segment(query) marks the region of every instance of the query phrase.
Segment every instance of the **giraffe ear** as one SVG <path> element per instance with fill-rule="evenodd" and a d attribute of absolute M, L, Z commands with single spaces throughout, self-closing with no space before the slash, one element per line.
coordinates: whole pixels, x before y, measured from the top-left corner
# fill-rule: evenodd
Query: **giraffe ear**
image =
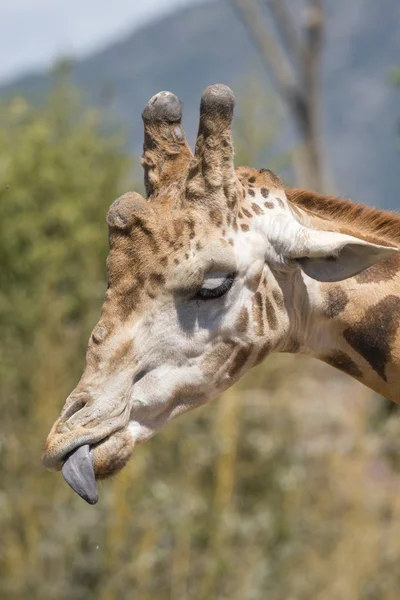
<path fill-rule="evenodd" d="M 301 269 L 310 277 L 319 281 L 330 282 L 340 281 L 356 275 L 376 263 L 384 260 L 398 251 L 396 248 L 386 247 L 373 244 L 347 236 L 343 237 L 350 237 L 350 240 L 326 240 L 331 250 L 327 251 L 322 251 L 320 256 L 305 256 L 297 259 L 297 262 Z M 342 234 L 338 234 L 327 232 L 327 237 L 334 236 L 342 236 Z"/>
<path fill-rule="evenodd" d="M 285 215 L 278 215 L 268 228 L 267 235 L 274 250 L 287 262 L 295 262 L 310 277 L 319 281 L 328 282 L 340 281 L 356 275 L 376 263 L 384 260 L 398 251 L 397 248 L 381 246 L 341 233 L 317 230 L 302 225 L 292 217 Z"/>

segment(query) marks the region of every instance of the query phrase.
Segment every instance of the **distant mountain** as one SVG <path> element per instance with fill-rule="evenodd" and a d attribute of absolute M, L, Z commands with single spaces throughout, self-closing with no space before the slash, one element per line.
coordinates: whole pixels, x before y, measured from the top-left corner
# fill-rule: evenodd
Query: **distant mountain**
<path fill-rule="evenodd" d="M 368 203 L 400 209 L 400 156 L 396 130 L 400 113 L 399 92 L 388 84 L 388 74 L 391 68 L 400 63 L 400 4 L 398 0 L 326 0 L 327 10 L 326 34 L 327 38 L 323 72 L 325 108 L 326 152 L 331 161 L 336 190 L 341 194 Z M 241 82 L 252 77 L 266 79 L 266 73 L 251 41 L 228 0 L 216 0 L 180 10 L 73 64 L 73 78 L 84 90 L 91 102 L 104 105 L 109 91 L 113 91 L 112 109 L 126 125 L 130 147 L 140 153 L 142 138 L 141 110 L 151 95 L 163 89 L 168 89 L 179 95 L 185 106 L 185 128 L 193 140 L 197 124 L 199 98 L 203 89 L 211 83 L 222 82 L 236 89 L 242 88 Z M 0 88 L 0 96 L 23 94 L 39 102 L 49 87 L 49 74 L 42 72 L 25 76 Z M 302 0 L 296 0 L 293 6 L 300 12 Z"/>

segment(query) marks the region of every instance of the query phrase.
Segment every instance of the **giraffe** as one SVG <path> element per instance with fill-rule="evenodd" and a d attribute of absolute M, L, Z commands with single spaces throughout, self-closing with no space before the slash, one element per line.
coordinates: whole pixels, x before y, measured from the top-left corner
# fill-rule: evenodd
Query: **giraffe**
<path fill-rule="evenodd" d="M 204 404 L 234 384 L 246 371 L 274 352 L 305 353 L 324 361 L 395 401 L 400 401 L 400 392 L 397 385 L 400 367 L 400 336 L 398 328 L 400 313 L 400 216 L 305 190 L 285 188 L 277 175 L 267 169 L 256 170 L 248 167 L 234 168 L 231 128 L 235 102 L 230 88 L 219 84 L 208 87 L 201 97 L 199 129 L 194 154 L 190 150 L 181 124 L 182 110 L 179 99 L 170 92 L 160 92 L 149 101 L 143 112 L 144 129 L 143 164 L 147 199 L 132 191 L 112 203 L 107 216 L 109 230 L 108 283 L 100 319 L 89 339 L 84 372 L 49 433 L 43 457 L 44 467 L 62 471 L 65 479 L 80 496 L 90 503 L 98 502 L 96 480 L 115 474 L 127 463 L 135 446 L 151 438 L 161 427 L 180 414 Z"/>

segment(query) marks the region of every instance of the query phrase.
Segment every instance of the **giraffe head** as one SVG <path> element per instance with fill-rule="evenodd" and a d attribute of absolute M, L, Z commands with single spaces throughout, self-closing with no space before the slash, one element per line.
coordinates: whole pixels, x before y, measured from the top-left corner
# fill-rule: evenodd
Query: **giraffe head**
<path fill-rule="evenodd" d="M 333 281 L 351 276 L 386 256 L 392 250 L 338 233 L 314 230 L 299 222 L 298 216 L 287 200 L 280 180 L 270 170 L 234 169 L 231 132 L 234 104 L 232 92 L 225 85 L 214 85 L 205 90 L 201 100 L 199 129 L 194 157 L 189 149 L 181 124 L 181 104 L 173 94 L 163 91 L 150 100 L 143 112 L 145 138 L 143 160 L 147 201 L 137 193 L 127 193 L 112 204 L 107 217 L 109 227 L 108 286 L 100 318 L 89 340 L 84 373 L 78 385 L 68 398 L 48 437 L 43 460 L 45 467 L 63 470 L 65 478 L 80 495 L 92 503 L 97 502 L 96 480 L 114 474 L 125 465 L 135 445 L 150 438 L 171 419 L 210 400 L 232 385 L 239 377 L 273 351 L 294 350 L 297 344 L 294 325 L 296 315 L 291 305 L 301 273 L 318 280 Z"/>

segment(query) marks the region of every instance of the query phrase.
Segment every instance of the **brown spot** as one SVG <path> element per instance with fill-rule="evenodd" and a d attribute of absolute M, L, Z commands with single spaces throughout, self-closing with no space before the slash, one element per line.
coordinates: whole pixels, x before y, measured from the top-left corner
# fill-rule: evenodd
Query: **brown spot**
<path fill-rule="evenodd" d="M 243 306 L 240 311 L 237 319 L 235 325 L 235 329 L 237 333 L 242 333 L 240 334 L 246 333 L 248 326 L 249 320 L 249 316 L 247 308 Z"/>
<path fill-rule="evenodd" d="M 255 364 L 258 364 L 262 362 L 270 352 L 270 345 L 271 344 L 267 343 L 263 345 L 258 354 L 256 359 Z"/>
<path fill-rule="evenodd" d="M 136 216 L 135 224 L 135 228 L 134 233 L 140 233 L 146 236 L 148 242 L 151 246 L 154 253 L 158 252 L 159 246 L 157 241 L 154 236 L 153 232 L 143 220 L 137 217 Z"/>
<path fill-rule="evenodd" d="M 253 307 L 252 314 L 253 312 L 253 318 L 256 324 L 257 329 L 256 334 L 261 337 L 264 333 L 263 307 L 262 297 L 261 292 L 257 291 L 254 296 L 252 301 Z"/>
<path fill-rule="evenodd" d="M 184 227 L 184 221 L 181 219 L 175 219 L 173 223 L 174 235 L 173 234 L 174 240 L 180 239 L 179 238 L 183 235 Z"/>
<path fill-rule="evenodd" d="M 278 205 L 282 208 L 286 207 L 285 206 L 284 203 L 281 198 L 277 197 L 275 198 L 278 203 Z"/>
<path fill-rule="evenodd" d="M 236 233 L 238 230 L 238 226 L 237 221 L 238 220 L 234 219 L 233 224 L 233 228 Z"/>
<path fill-rule="evenodd" d="M 217 209 L 211 209 L 209 213 L 210 218 L 211 222 L 217 226 L 218 227 L 222 226 L 223 222 L 223 218 L 221 210 Z"/>
<path fill-rule="evenodd" d="M 261 188 L 261 193 L 264 198 L 268 198 L 269 194 L 269 189 L 264 187 Z"/>
<path fill-rule="evenodd" d="M 241 224 L 240 226 L 243 232 L 244 231 L 249 231 L 249 226 L 246 224 Z"/>
<path fill-rule="evenodd" d="M 86 363 L 87 365 L 95 368 L 99 368 L 101 360 L 101 357 L 97 347 L 94 346 L 93 345 L 87 353 L 86 358 Z"/>
<path fill-rule="evenodd" d="M 248 358 L 251 353 L 253 346 L 252 345 L 244 347 L 241 347 L 237 352 L 228 368 L 228 375 L 232 378 L 238 375 L 238 374 L 243 368 Z"/>
<path fill-rule="evenodd" d="M 178 265 L 180 261 L 179 260 L 178 258 L 174 258 L 174 264 L 177 265 Z"/>
<path fill-rule="evenodd" d="M 399 254 L 394 254 L 394 255 L 383 261 L 377 263 L 366 269 L 354 277 L 358 283 L 379 283 L 391 280 L 398 274 L 400 269 Z"/>
<path fill-rule="evenodd" d="M 121 364 L 126 356 L 132 352 L 133 346 L 133 340 L 128 340 L 119 346 L 114 354 L 110 360 L 108 366 L 108 372 L 111 373 Z"/>
<path fill-rule="evenodd" d="M 230 238 L 229 237 L 228 242 L 231 246 L 234 246 L 234 242 L 232 238 Z"/>
<path fill-rule="evenodd" d="M 251 206 L 255 214 L 259 215 L 263 214 L 263 211 L 258 204 L 254 203 L 253 202 Z"/>
<path fill-rule="evenodd" d="M 160 263 L 162 266 L 166 266 L 168 262 L 168 258 L 165 256 L 160 259 Z"/>
<path fill-rule="evenodd" d="M 345 291 L 338 285 L 329 288 L 326 295 L 324 302 L 323 311 L 325 316 L 329 318 L 333 318 L 337 316 L 344 310 L 347 305 L 349 300 L 347 295 Z"/>
<path fill-rule="evenodd" d="M 243 208 L 243 213 L 246 217 L 251 218 L 252 218 L 253 215 L 252 215 L 250 211 L 245 208 Z"/>
<path fill-rule="evenodd" d="M 254 189 L 249 188 L 247 192 L 248 194 L 249 195 L 253 197 L 255 196 L 255 192 Z"/>
<path fill-rule="evenodd" d="M 182 248 L 184 245 L 181 238 L 176 238 L 173 243 L 172 245 L 174 249 L 174 250 L 178 250 Z"/>
<path fill-rule="evenodd" d="M 275 288 L 272 292 L 272 295 L 276 306 L 279 310 L 283 311 L 285 306 L 283 296 L 283 294 L 276 289 Z"/>
<path fill-rule="evenodd" d="M 266 175 L 268 179 L 271 183 L 277 187 L 282 187 L 282 183 L 280 179 L 274 172 L 269 169 L 263 169 L 265 168 L 261 169 L 260 168 L 260 173 Z"/>
<path fill-rule="evenodd" d="M 133 282 L 125 288 L 120 291 L 118 301 L 118 311 L 120 318 L 124 321 L 129 318 L 133 311 L 134 311 L 140 300 L 141 294 L 141 288 L 137 284 L 137 282 Z"/>
<path fill-rule="evenodd" d="M 265 299 L 265 302 L 266 314 L 267 318 L 269 327 L 271 330 L 275 330 L 277 327 L 278 323 L 276 315 L 273 304 L 271 302 L 267 296 Z"/>
<path fill-rule="evenodd" d="M 159 273 L 154 273 L 150 275 L 149 279 L 152 285 L 159 286 L 165 284 L 165 278 L 163 274 Z"/>
<path fill-rule="evenodd" d="M 251 176 L 250 178 L 249 176 L 248 182 L 251 183 L 255 183 L 256 179 L 256 177 L 255 176 Z"/>
<path fill-rule="evenodd" d="M 202 249 L 202 245 L 200 241 L 197 241 L 196 246 L 196 250 L 199 251 Z"/>
<path fill-rule="evenodd" d="M 362 372 L 350 357 L 344 352 L 338 350 L 324 356 L 321 356 L 320 359 L 332 366 L 344 372 L 353 377 L 362 378 Z"/>
<path fill-rule="evenodd" d="M 367 310 L 364 316 L 359 322 L 345 330 L 343 334 L 345 339 L 370 365 L 383 380 L 387 381 L 385 370 L 387 364 L 391 359 L 391 349 L 400 321 L 400 298 L 394 295 L 390 295 L 385 298 Z"/>
<path fill-rule="evenodd" d="M 275 208 L 274 207 L 274 206 L 273 202 L 269 201 L 265 201 L 267 202 L 264 202 L 264 206 L 269 209 Z"/>
<path fill-rule="evenodd" d="M 230 196 L 232 197 L 227 196 L 228 200 L 227 201 L 227 205 L 230 210 L 233 210 L 234 208 L 237 204 L 237 197 L 236 195 L 234 196 Z M 231 224 L 227 221 L 231 221 L 230 220 L 227 215 L 226 219 L 228 225 Z M 228 214 L 229 216 L 229 213 Z"/>
<path fill-rule="evenodd" d="M 189 230 L 189 239 L 193 239 L 195 236 L 195 223 L 193 219 L 192 218 L 188 218 L 187 223 Z"/>
<path fill-rule="evenodd" d="M 234 342 L 230 340 L 218 343 L 208 354 L 206 354 L 202 363 L 202 367 L 204 374 L 208 377 L 215 377 L 219 368 L 226 363 L 231 356 L 234 350 L 235 346 Z"/>

